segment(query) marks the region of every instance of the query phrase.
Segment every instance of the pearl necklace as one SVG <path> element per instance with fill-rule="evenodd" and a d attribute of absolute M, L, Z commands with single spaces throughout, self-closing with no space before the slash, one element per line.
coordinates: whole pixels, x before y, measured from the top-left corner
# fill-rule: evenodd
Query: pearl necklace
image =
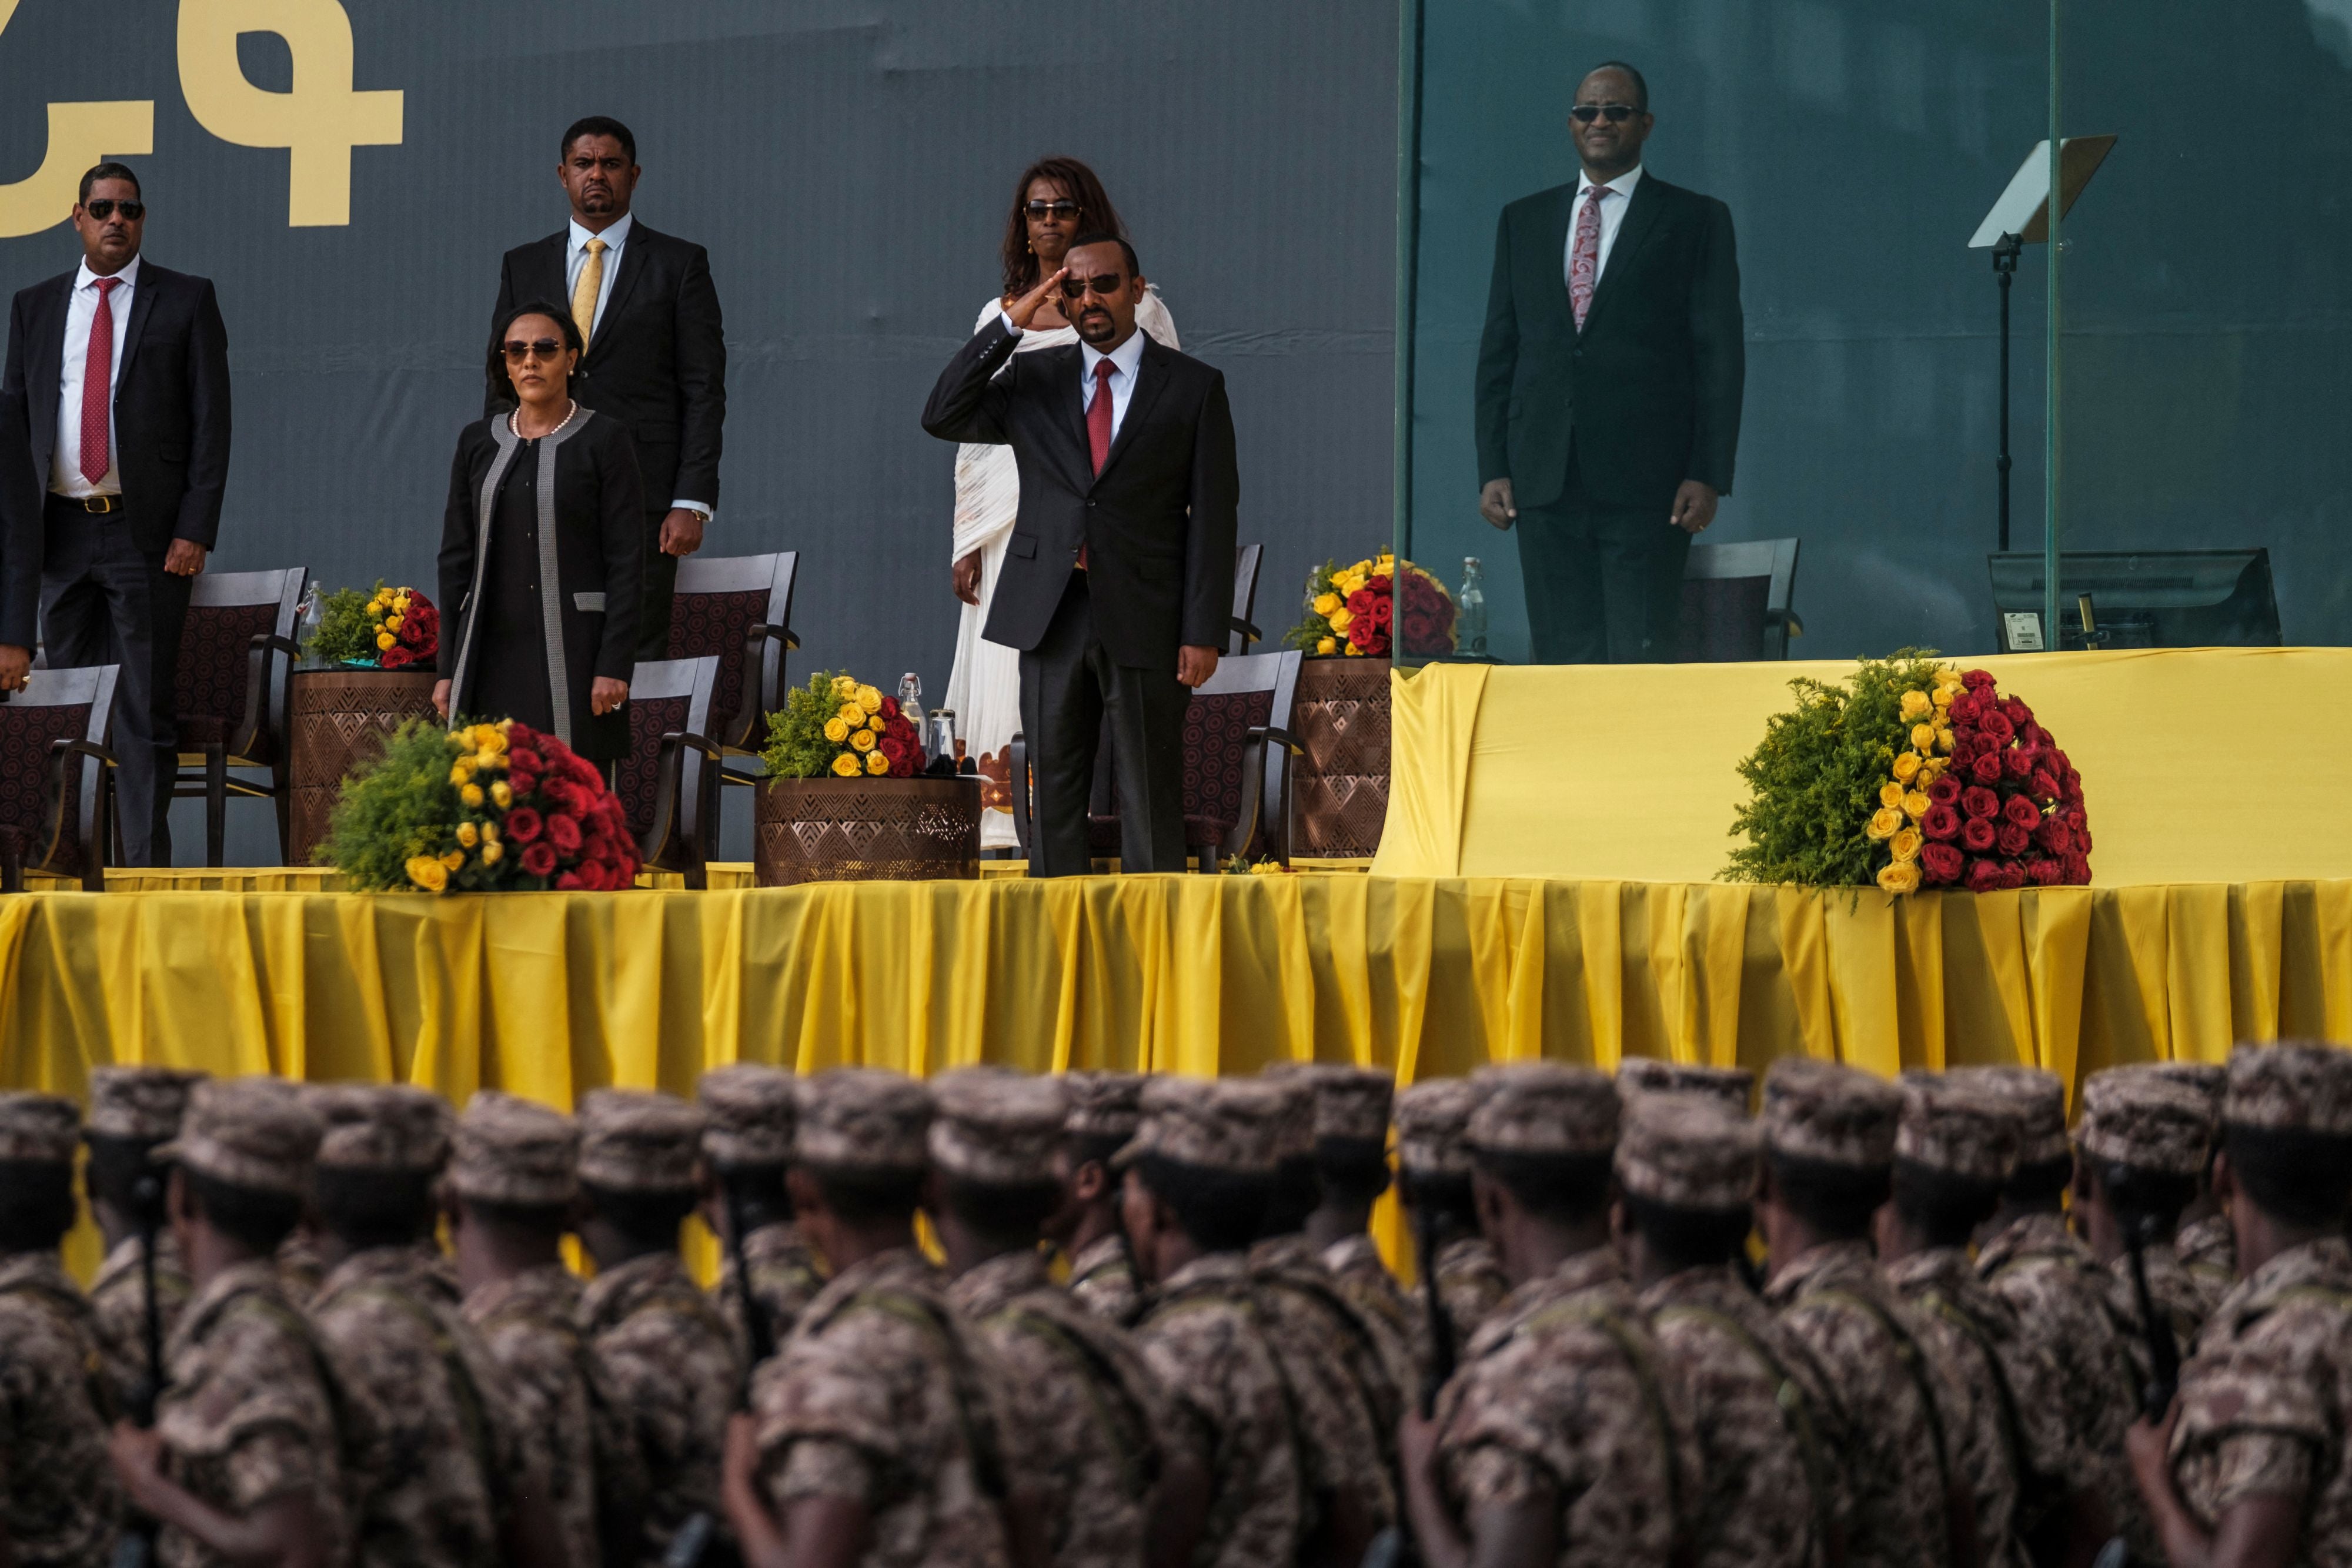
<path fill-rule="evenodd" d="M 520 440 L 541 440 L 559 433 L 570 423 L 578 412 L 577 400 L 567 400 L 569 407 L 566 415 L 558 424 L 536 437 L 524 437 L 520 430 L 519 423 L 520 411 L 519 407 L 509 414 L 509 430 Z"/>

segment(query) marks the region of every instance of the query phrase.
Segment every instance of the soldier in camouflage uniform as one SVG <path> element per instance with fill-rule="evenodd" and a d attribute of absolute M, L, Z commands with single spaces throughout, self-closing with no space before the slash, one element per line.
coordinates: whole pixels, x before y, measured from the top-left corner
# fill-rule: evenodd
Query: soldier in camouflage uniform
<path fill-rule="evenodd" d="M 131 1502 L 162 1523 L 157 1556 L 165 1568 L 219 1568 L 256 1560 L 344 1564 L 353 1549 L 356 1493 L 366 1488 L 378 1453 L 373 1415 L 279 1286 L 274 1255 L 306 1203 L 321 1124 L 281 1080 L 246 1078 L 195 1085 L 178 1136 L 154 1153 L 173 1165 L 167 1198 L 182 1254 L 192 1265 L 194 1289 L 169 1347 L 169 1380 L 152 1432 L 119 1425 L 110 1441 L 114 1465 Z"/>
<path fill-rule="evenodd" d="M 720 1480 L 728 1414 L 739 1402 L 745 1373 L 728 1326 L 688 1273 L 678 1251 L 678 1231 L 698 1203 L 696 1171 L 706 1117 L 701 1110 L 663 1092 L 601 1089 L 584 1095 L 579 1109 L 581 1217 L 576 1229 L 598 1270 L 580 1298 L 578 1321 L 608 1375 L 617 1402 L 631 1416 L 646 1491 L 637 1563 L 659 1563 L 677 1535 L 698 1516 L 721 1521 Z"/>
<path fill-rule="evenodd" d="M 2189 1061 L 2154 1063 L 2156 1071 L 2197 1092 L 2204 1100 L 2207 1111 L 2208 1164 L 2200 1175 L 2196 1195 L 2182 1214 L 2174 1246 L 2183 1266 L 2217 1302 L 2237 1281 L 2234 1232 L 2229 1218 L 2215 1201 L 2210 1182 L 2212 1153 L 2219 1151 L 2221 1117 L 2229 1071 L 2223 1064 Z"/>
<path fill-rule="evenodd" d="M 1673 1062 L 1654 1058 L 1628 1057 L 1622 1060 L 1616 1074 L 1617 1087 L 1628 1104 L 1639 1094 L 1655 1092 L 1691 1094 L 1716 1099 L 1734 1116 L 1747 1118 L 1753 1096 L 1754 1074 L 1748 1069 Z"/>
<path fill-rule="evenodd" d="M 925 1177 L 930 1098 L 923 1085 L 897 1073 L 859 1069 L 832 1071 L 802 1084 L 791 1183 L 802 1227 L 833 1270 L 829 1282 L 805 1310 L 791 1342 L 754 1374 L 751 1410 L 730 1427 L 727 1501 L 751 1568 L 803 1563 L 827 1552 L 817 1542 L 860 1542 L 859 1568 L 999 1568 L 1009 1562 L 1006 1396 L 993 1357 L 946 1300 L 945 1282 L 914 1246 L 913 1221 Z M 852 1562 L 846 1552 L 822 1560 Z"/>
<path fill-rule="evenodd" d="M 992 1351 L 1004 1370 L 1016 1472 L 1037 1490 L 1048 1562 L 1055 1568 L 1138 1568 L 1179 1518 L 1196 1514 L 1205 1493 L 1206 1475 L 1188 1459 L 1170 1467 L 1160 1437 L 1170 1419 L 1165 1392 L 1128 1334 L 1077 1303 L 1051 1280 L 1038 1245 L 1038 1223 L 1062 1198 L 1054 1162 L 1066 1139 L 1066 1097 L 1061 1082 L 982 1067 L 949 1071 L 931 1082 L 937 1113 L 928 1134 L 934 1197 L 931 1213 L 953 1279 L 947 1298 Z"/>
<path fill-rule="evenodd" d="M 1948 1412 L 1958 1472 L 1970 1482 L 1984 1561 L 1995 1568 L 2029 1568 L 2036 1560 L 2080 1561 L 2113 1534 L 2106 1506 L 2094 1487 L 2091 1458 L 2071 1447 L 2056 1365 L 2021 1327 L 2010 1304 L 1978 1278 L 1968 1251 L 1972 1232 L 1993 1213 L 2015 1158 L 2016 1125 L 2006 1105 L 1963 1080 L 1906 1071 L 1899 1084 L 1903 1101 L 1890 1203 L 1878 1211 L 1877 1252 L 1887 1279 L 1917 1316 L 1925 1341 L 1958 1372 L 1959 1406 Z"/>
<path fill-rule="evenodd" d="M 1111 1168 L 1112 1159 L 1140 1126 L 1143 1075 L 1125 1072 L 1076 1071 L 1063 1075 L 1069 1100 L 1064 1146 L 1055 1162 L 1064 1197 L 1044 1227 L 1045 1234 L 1069 1262 L 1068 1288 L 1073 1298 L 1100 1317 L 1121 1325 L 1132 1323 L 1139 1304 L 1139 1294 L 1120 1213 L 1120 1180 Z"/>
<path fill-rule="evenodd" d="M 1479 1233 L 1473 1193 L 1472 1162 L 1464 1134 L 1486 1087 L 1470 1078 L 1437 1078 L 1406 1088 L 1395 1104 L 1400 1200 L 1413 1228 L 1417 1253 L 1427 1239 L 1434 1239 L 1435 1264 L 1424 1255 L 1418 1258 L 1425 1281 L 1433 1278 L 1458 1353 L 1511 1291 L 1490 1244 Z M 1418 1388 L 1425 1388 L 1432 1375 L 1431 1327 L 1424 1303 L 1416 1301 L 1410 1344 Z"/>
<path fill-rule="evenodd" d="M 1433 1564 L 1509 1563 L 1513 1568 L 1662 1565 L 1677 1558 L 1698 1479 L 1684 1385 L 1667 1372 L 1610 1241 L 1609 1189 L 1621 1101 L 1610 1079 L 1591 1070 L 1539 1062 L 1483 1071 L 1492 1086 L 1469 1123 L 1481 1212 L 1515 1290 L 1469 1343 L 1460 1371 L 1438 1396 L 1433 1420 L 1409 1416 L 1402 1429 L 1405 1489 L 1414 1535 Z"/>
<path fill-rule="evenodd" d="M 1309 1243 L 1345 1296 L 1382 1339 L 1382 1351 L 1391 1364 L 1404 1370 L 1402 1380 L 1410 1393 L 1413 1317 L 1411 1306 L 1369 1232 L 1373 1207 L 1392 1182 L 1387 1146 L 1395 1083 L 1389 1072 L 1332 1065 L 1308 1067 L 1303 1074 L 1314 1091 L 1314 1149 L 1322 1199 L 1304 1227 Z"/>
<path fill-rule="evenodd" d="M 1979 1274 L 2011 1305 L 2022 1330 L 2059 1368 L 2062 1405 L 2072 1444 L 2094 1464 L 2094 1482 L 2115 1521 L 2129 1532 L 2138 1508 L 2121 1440 L 2135 1410 L 2132 1361 L 2107 1312 L 2107 1272 L 2069 1228 L 2062 1205 L 2074 1174 L 2074 1151 L 2067 1134 L 2064 1089 L 2055 1075 L 2027 1067 L 1959 1069 L 1948 1075 L 1972 1088 L 1990 1091 L 2009 1106 L 2019 1131 L 2016 1161 L 1994 1218 L 1978 1231 Z"/>
<path fill-rule="evenodd" d="M 1828 1568 L 1843 1550 L 1844 1501 L 1834 1458 L 1847 1439 L 1832 1427 L 1832 1406 L 1810 1352 L 1742 1281 L 1731 1263 L 1747 1243 L 1761 1135 L 1723 1096 L 1641 1089 L 1629 1095 L 1614 1163 L 1622 1196 L 1616 1234 L 1663 1362 L 1685 1387 L 1699 1452 L 1688 1509 L 1695 1568 Z"/>
<path fill-rule="evenodd" d="M 2161 1320 L 2168 1323 L 2182 1357 L 2223 1294 L 2185 1269 L 2174 1246 L 2179 1215 L 2202 1181 L 2211 1155 L 2208 1105 L 2201 1092 L 2152 1065 L 2108 1069 L 2090 1075 L 2083 1086 L 2072 1223 L 2109 1274 L 2105 1296 L 2111 1320 L 2143 1383 L 2149 1373 L 2148 1353 L 2126 1238 L 2138 1233 L 2147 1285 Z"/>
<path fill-rule="evenodd" d="M 739 1207 L 746 1228 L 740 1251 L 749 1267 L 751 1297 L 767 1324 L 767 1343 L 780 1347 L 824 1281 L 811 1251 L 797 1231 L 785 1178 L 794 1127 L 794 1080 L 789 1072 L 763 1064 L 740 1063 L 704 1073 L 697 1095 L 709 1119 L 703 1136 L 702 1216 L 724 1248 L 721 1273 L 709 1294 L 734 1333 L 738 1354 L 750 1363 L 752 1343 L 745 1321 L 733 1230 Z"/>
<path fill-rule="evenodd" d="M 437 1209 L 433 1186 L 448 1153 L 451 1113 L 441 1096 L 413 1085 L 351 1084 L 314 1086 L 305 1096 L 326 1127 L 314 1166 L 314 1198 L 327 1271 L 307 1312 L 335 1360 L 381 1416 L 390 1462 L 359 1521 L 362 1568 L 467 1568 L 495 1563 L 562 1563 L 547 1510 L 548 1479 L 530 1467 L 507 1377 L 463 1315 L 432 1238 Z"/>
<path fill-rule="evenodd" d="M 1768 1249 L 1766 1300 L 1822 1369 L 1848 1498 L 1847 1562 L 1853 1568 L 1969 1568 L 1979 1558 L 1973 1504 L 1958 1470 L 1954 1416 L 1962 1406 L 1951 1367 L 1929 1348 L 1920 1323 L 1890 1285 L 1870 1249 L 1872 1218 L 1889 1194 L 1901 1097 L 1895 1087 L 1865 1072 L 1810 1058 L 1783 1058 L 1764 1077 L 1761 1123 L 1767 1156 L 1756 1215 Z"/>
<path fill-rule="evenodd" d="M 2173 1563 L 2226 1562 L 2235 1568 L 2337 1567 L 2352 1561 L 2352 1252 L 2341 1232 L 2352 1191 L 2352 1055 L 2335 1046 L 2284 1043 L 2238 1049 L 2231 1060 L 2214 1185 L 2237 1232 L 2237 1258 L 2246 1275 L 2210 1320 L 2182 1375 L 2178 1401 L 2161 1427 L 2140 1420 L 2129 1430 L 2130 1455 L 2137 1479 L 2158 1519 L 2167 1553 Z"/>
<path fill-rule="evenodd" d="M 464 1295 L 461 1312 L 506 1375 L 528 1472 L 545 1477 L 550 1512 L 567 1563 L 633 1562 L 642 1529 L 643 1481 L 632 1426 L 597 1355 L 577 1326 L 581 1283 L 564 1264 L 561 1246 L 577 1195 L 578 1132 L 570 1116 L 498 1091 L 477 1092 L 455 1129 L 442 1190 L 443 1213 Z"/>
<path fill-rule="evenodd" d="M 1181 1558 L 1202 1568 L 1277 1568 L 1300 1561 L 1309 1529 L 1320 1526 L 1332 1500 L 1309 1494 L 1300 1466 L 1292 1397 L 1249 1281 L 1247 1256 L 1274 1184 L 1276 1124 L 1286 1110 L 1285 1095 L 1262 1081 L 1161 1077 L 1144 1087 L 1139 1131 L 1118 1159 L 1124 1175 L 1125 1223 L 1139 1273 L 1153 1289 L 1136 1330 L 1136 1341 L 1171 1397 L 1168 1453 L 1191 1462 L 1208 1475 L 1207 1503 L 1187 1521 L 1199 1538 Z"/>
<path fill-rule="evenodd" d="M 43 1093 L 0 1092 L 0 1560 L 17 1567 L 99 1568 L 109 1562 L 122 1516 L 122 1494 L 106 1458 L 110 1397 L 91 1308 L 59 1266 L 58 1248 L 77 1217 L 72 1179 L 80 1114 L 72 1102 Z"/>
<path fill-rule="evenodd" d="M 117 1409 L 128 1410 L 150 1375 L 140 1197 L 142 1184 L 151 1184 L 156 1230 L 155 1298 L 163 1337 L 167 1339 L 193 1290 L 162 1214 L 161 1192 L 163 1171 L 149 1160 L 152 1149 L 176 1135 L 189 1090 L 204 1074 L 153 1067 L 100 1066 L 89 1073 L 89 1120 L 83 1137 L 89 1150 L 85 1181 L 107 1252 L 89 1290 L 89 1301 Z"/>

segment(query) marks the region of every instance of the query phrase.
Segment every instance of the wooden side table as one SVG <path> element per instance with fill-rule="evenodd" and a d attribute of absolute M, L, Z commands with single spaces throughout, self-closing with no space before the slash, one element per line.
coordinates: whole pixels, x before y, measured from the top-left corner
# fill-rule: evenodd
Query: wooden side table
<path fill-rule="evenodd" d="M 1377 852 L 1384 826 L 1391 766 L 1390 659 L 1325 656 L 1302 660 L 1296 692 L 1292 727 L 1306 753 L 1295 761 L 1292 852 L 1317 858 L 1370 857 Z"/>
<path fill-rule="evenodd" d="M 324 841 L 342 782 L 353 771 L 380 755 L 385 739 L 409 716 L 435 717 L 431 694 L 439 676 L 431 670 L 381 671 L 352 668 L 295 670 L 290 696 L 292 800 L 290 859 L 295 865 L 310 864 L 316 847 Z"/>
<path fill-rule="evenodd" d="M 766 780 L 755 787 L 754 844 L 756 883 L 763 888 L 822 881 L 978 880 L 980 873 L 982 786 L 978 778 L 848 779 L 826 778 Z"/>

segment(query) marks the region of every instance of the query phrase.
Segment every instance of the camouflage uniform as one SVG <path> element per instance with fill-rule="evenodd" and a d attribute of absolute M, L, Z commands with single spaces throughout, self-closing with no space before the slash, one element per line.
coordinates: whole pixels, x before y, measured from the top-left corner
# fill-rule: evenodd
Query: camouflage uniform
<path fill-rule="evenodd" d="M 1333 1278 L 1343 1296 L 1369 1321 L 1376 1324 L 1406 1358 L 1410 1360 L 1414 1327 L 1413 1308 L 1369 1233 L 1349 1236 L 1321 1250 L 1318 1260 Z"/>
<path fill-rule="evenodd" d="M 2175 1239 L 2175 1249 L 2183 1266 L 2207 1292 L 2218 1297 L 2233 1288 L 2237 1276 L 2235 1236 L 2227 1214 L 2214 1213 L 2180 1226 Z"/>
<path fill-rule="evenodd" d="M 89 1306 L 49 1252 L 27 1252 L 0 1258 L 0 1534 L 16 1564 L 99 1565 L 109 1562 L 123 1501 L 104 1447 L 110 1400 Z M 52 1166 L 68 1180 L 78 1141 L 79 1111 L 72 1102 L 43 1093 L 0 1093 L 0 1159 Z"/>
<path fill-rule="evenodd" d="M 110 1248 L 89 1290 L 99 1341 L 118 1409 L 128 1410 L 149 1378 L 142 1238 L 135 1229 Z M 158 1067 L 110 1065 L 90 1070 L 89 1136 L 152 1145 L 176 1134 L 190 1091 L 205 1074 Z M 168 1225 L 157 1226 L 155 1290 L 161 1340 L 168 1343 L 178 1316 L 193 1291 Z"/>
<path fill-rule="evenodd" d="M 779 1068 L 760 1063 L 739 1063 L 703 1073 L 697 1094 L 710 1119 L 702 1135 L 701 1153 L 722 1184 L 721 1206 L 730 1228 L 734 1220 L 722 1190 L 728 1171 L 738 1169 L 781 1171 L 792 1159 L 795 1115 L 793 1075 Z M 824 1285 L 822 1274 L 793 1224 L 782 1221 L 752 1228 L 743 1239 L 740 1250 L 750 1271 L 751 1294 L 767 1325 L 770 1344 L 781 1348 L 803 1309 Z M 753 1346 L 744 1319 L 736 1246 L 725 1248 L 720 1276 L 710 1291 L 711 1299 L 734 1337 L 737 1353 L 748 1364 Z"/>
<path fill-rule="evenodd" d="M 1842 1527 L 1843 1502 L 1832 1457 L 1841 1445 L 1818 1366 L 1776 1316 L 1726 1265 L 1688 1269 L 1658 1280 L 1643 1291 L 1637 1305 L 1657 1343 L 1661 1364 L 1685 1386 L 1698 1450 L 1688 1509 L 1696 1568 L 1822 1568 Z M 1679 1213 L 1744 1215 L 1753 1196 L 1760 1142 L 1757 1131 L 1725 1096 L 1638 1089 L 1628 1099 L 1614 1166 L 1628 1197 Z"/>
<path fill-rule="evenodd" d="M 312 1239 L 298 1228 L 280 1244 L 276 1260 L 281 1291 L 289 1301 L 299 1306 L 307 1307 L 318 1291 L 325 1271 L 320 1256 Z"/>
<path fill-rule="evenodd" d="M 803 1313 L 825 1283 L 814 1255 L 793 1223 L 778 1223 L 760 1227 L 745 1236 L 742 1251 L 749 1265 L 752 1300 L 771 1325 L 773 1343 L 781 1348 Z M 729 1329 L 739 1354 L 748 1360 L 751 1342 L 743 1320 L 742 1297 L 733 1248 L 727 1249 L 719 1275 L 709 1294 Z"/>
<path fill-rule="evenodd" d="M 1475 1079 L 1442 1078 L 1413 1084 L 1397 1096 L 1394 1112 L 1399 1167 L 1406 1178 L 1470 1180 L 1473 1161 L 1464 1139 L 1469 1119 L 1489 1086 Z M 1457 1234 L 1439 1240 L 1433 1274 L 1451 1326 L 1457 1354 L 1486 1317 L 1508 1296 L 1510 1288 L 1489 1245 L 1479 1236 Z M 1426 1384 L 1432 1374 L 1432 1330 L 1424 1301 L 1414 1301 L 1408 1343 L 1417 1386 Z M 1430 1271 L 1429 1260 L 1420 1259 L 1421 1269 Z"/>
<path fill-rule="evenodd" d="M 1656 1092 L 1692 1094 L 1713 1099 L 1736 1116 L 1747 1117 L 1753 1096 L 1754 1075 L 1749 1069 L 1672 1062 L 1653 1058 L 1626 1057 L 1622 1060 L 1615 1076 L 1620 1093 L 1628 1103 L 1640 1094 Z"/>
<path fill-rule="evenodd" d="M 1440 1298 L 1451 1323 L 1457 1353 L 1510 1294 L 1510 1284 L 1491 1245 L 1481 1237 L 1458 1238 L 1440 1245 L 1435 1277 Z M 1427 1377 L 1432 1353 L 1430 1325 L 1425 1309 L 1417 1301 L 1410 1346 L 1420 1377 Z"/>
<path fill-rule="evenodd" d="M 1142 1301 L 1124 1234 L 1115 1232 L 1097 1238 L 1071 1258 L 1068 1288 L 1073 1298 L 1099 1318 L 1120 1325 L 1133 1322 Z"/>
<path fill-rule="evenodd" d="M 1068 1102 L 1063 1130 L 1069 1140 L 1085 1140 L 1093 1148 L 1118 1145 L 1132 1138 L 1141 1124 L 1140 1096 L 1146 1078 L 1139 1073 L 1080 1071 L 1060 1075 Z M 1133 1323 L 1141 1294 L 1124 1234 L 1115 1227 L 1069 1254 L 1068 1288 L 1072 1296 L 1099 1318 L 1123 1326 Z M 1115 1218 L 1118 1205 L 1117 1180 L 1108 1199 Z"/>

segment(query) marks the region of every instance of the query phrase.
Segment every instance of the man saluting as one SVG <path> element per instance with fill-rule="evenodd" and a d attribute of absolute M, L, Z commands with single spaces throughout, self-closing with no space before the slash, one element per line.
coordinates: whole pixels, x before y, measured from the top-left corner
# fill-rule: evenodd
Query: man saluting
<path fill-rule="evenodd" d="M 1231 611 L 1238 484 L 1231 415 L 1221 372 L 1137 332 L 1135 315 L 1146 285 L 1132 247 L 1115 235 L 1094 232 L 1075 239 L 1063 267 L 1010 307 L 961 349 L 940 377 L 924 410 L 924 430 L 946 441 L 1012 444 L 1022 478 L 1019 512 L 984 636 L 1021 652 L 1022 722 L 1036 768 L 1033 875 L 1080 874 L 1089 868 L 1087 805 L 1102 716 L 1110 717 L 1125 871 L 1184 869 L 1181 727 L 1190 691 L 1213 675 Z M 1080 343 L 1014 357 L 1022 332 L 1048 298 L 1057 294 Z"/>

